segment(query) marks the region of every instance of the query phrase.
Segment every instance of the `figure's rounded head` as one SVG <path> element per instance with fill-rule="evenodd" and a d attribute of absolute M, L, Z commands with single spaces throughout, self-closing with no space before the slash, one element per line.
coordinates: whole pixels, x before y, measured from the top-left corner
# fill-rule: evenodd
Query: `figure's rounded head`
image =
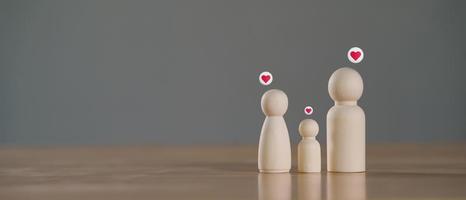
<path fill-rule="evenodd" d="M 319 125 L 318 124 L 315 120 L 311 119 L 306 119 L 302 121 L 301 122 L 299 125 L 299 132 L 302 137 L 316 137 L 318 133 L 319 129 Z"/>
<path fill-rule="evenodd" d="M 351 68 L 345 67 L 337 70 L 332 74 L 329 80 L 328 86 L 328 90 L 331 98 L 335 101 L 356 101 L 362 96 L 363 90 L 363 82 L 362 78 L 358 72 Z"/>
<path fill-rule="evenodd" d="M 283 91 L 276 89 L 271 89 L 263 94 L 261 101 L 261 106 L 263 111 L 266 116 L 281 116 L 285 114 L 287 110 L 288 104 L 288 100 L 287 96 Z"/>

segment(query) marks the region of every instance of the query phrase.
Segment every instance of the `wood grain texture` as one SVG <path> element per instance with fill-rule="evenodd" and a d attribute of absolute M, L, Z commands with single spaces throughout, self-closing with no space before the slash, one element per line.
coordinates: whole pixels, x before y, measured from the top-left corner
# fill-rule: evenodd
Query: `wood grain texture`
<path fill-rule="evenodd" d="M 111 199 L 115 200 L 126 199 L 238 199 L 272 199 L 280 193 L 279 199 L 438 199 L 466 199 L 466 144 L 387 144 L 369 145 L 367 152 L 367 173 L 327 173 L 325 159 L 322 163 L 323 172 L 311 175 L 296 173 L 295 156 L 291 175 L 276 176 L 260 176 L 257 172 L 257 147 L 217 146 L 213 147 L 118 147 L 46 148 L 0 148 L 0 199 L 5 200 L 28 199 L 40 200 L 71 199 Z"/>

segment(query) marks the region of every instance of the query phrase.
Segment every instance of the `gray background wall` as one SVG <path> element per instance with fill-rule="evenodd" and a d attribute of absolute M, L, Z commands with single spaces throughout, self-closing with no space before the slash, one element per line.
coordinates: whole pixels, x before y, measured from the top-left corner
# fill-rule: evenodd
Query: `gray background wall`
<path fill-rule="evenodd" d="M 323 144 L 325 138 L 325 114 L 332 104 L 327 92 L 327 81 L 333 71 L 342 66 L 351 66 L 361 73 L 365 82 L 365 92 L 359 104 L 366 110 L 368 140 L 374 142 L 428 142 L 466 139 L 466 3 L 462 1 L 344 1 L 338 2 L 318 1 L 229 1 L 223 0 L 167 1 L 47 1 L 0 1 L 0 145 L 151 144 L 256 144 L 264 117 L 259 107 L 261 94 L 269 88 L 280 88 L 288 94 L 290 104 L 286 117 L 292 140 L 298 141 L 297 124 L 304 118 L 303 107 L 310 103 L 316 110 L 313 116 L 321 126 L 319 138 Z M 346 51 L 353 46 L 361 46 L 365 51 L 365 60 L 359 64 L 350 64 L 346 58 Z M 273 72 L 275 80 L 270 87 L 260 86 L 257 75 L 264 70 Z"/>

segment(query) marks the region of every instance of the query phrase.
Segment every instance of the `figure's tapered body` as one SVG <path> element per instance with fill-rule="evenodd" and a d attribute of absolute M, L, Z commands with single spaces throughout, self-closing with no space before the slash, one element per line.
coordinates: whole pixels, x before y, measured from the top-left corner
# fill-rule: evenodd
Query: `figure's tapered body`
<path fill-rule="evenodd" d="M 328 88 L 331 98 L 335 101 L 335 105 L 327 112 L 327 170 L 331 172 L 362 172 L 366 171 L 365 160 L 365 139 L 366 135 L 365 128 L 365 115 L 363 109 L 357 105 L 357 100 L 362 96 L 363 88 L 363 82 L 359 73 L 353 69 L 349 68 L 341 68 L 334 72 L 330 78 Z"/>
<path fill-rule="evenodd" d="M 263 125 L 260 138 L 259 147 L 258 167 L 261 173 L 262 172 L 272 173 L 287 172 L 291 169 L 291 149 L 288 131 L 283 117 L 279 116 L 266 117 Z"/>
<path fill-rule="evenodd" d="M 288 130 L 283 116 L 287 110 L 288 102 L 286 95 L 283 91 L 273 89 L 268 91 L 263 95 L 261 103 L 262 109 L 266 117 L 261 131 L 258 152 L 258 168 L 260 172 L 267 173 L 278 173 L 289 172 L 291 165 L 291 148 Z"/>

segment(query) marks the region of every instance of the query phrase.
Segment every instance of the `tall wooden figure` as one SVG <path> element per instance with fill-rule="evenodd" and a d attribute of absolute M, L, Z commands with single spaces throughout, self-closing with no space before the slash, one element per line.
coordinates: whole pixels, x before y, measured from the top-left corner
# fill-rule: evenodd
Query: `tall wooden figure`
<path fill-rule="evenodd" d="M 363 81 L 359 73 L 354 69 L 345 67 L 337 70 L 333 73 L 329 80 L 328 89 L 330 96 L 336 103 L 327 113 L 327 170 L 333 172 L 363 172 L 366 170 L 365 163 L 365 115 L 363 109 L 357 105 L 357 100 L 362 96 L 363 90 Z"/>
<path fill-rule="evenodd" d="M 280 173 L 289 172 L 291 165 L 291 148 L 289 134 L 283 115 L 286 113 L 288 105 L 288 100 L 287 96 L 282 90 L 272 89 L 263 94 L 261 101 L 261 106 L 266 117 L 262 127 L 259 144 L 258 155 L 258 168 L 260 172 L 267 173 Z"/>

